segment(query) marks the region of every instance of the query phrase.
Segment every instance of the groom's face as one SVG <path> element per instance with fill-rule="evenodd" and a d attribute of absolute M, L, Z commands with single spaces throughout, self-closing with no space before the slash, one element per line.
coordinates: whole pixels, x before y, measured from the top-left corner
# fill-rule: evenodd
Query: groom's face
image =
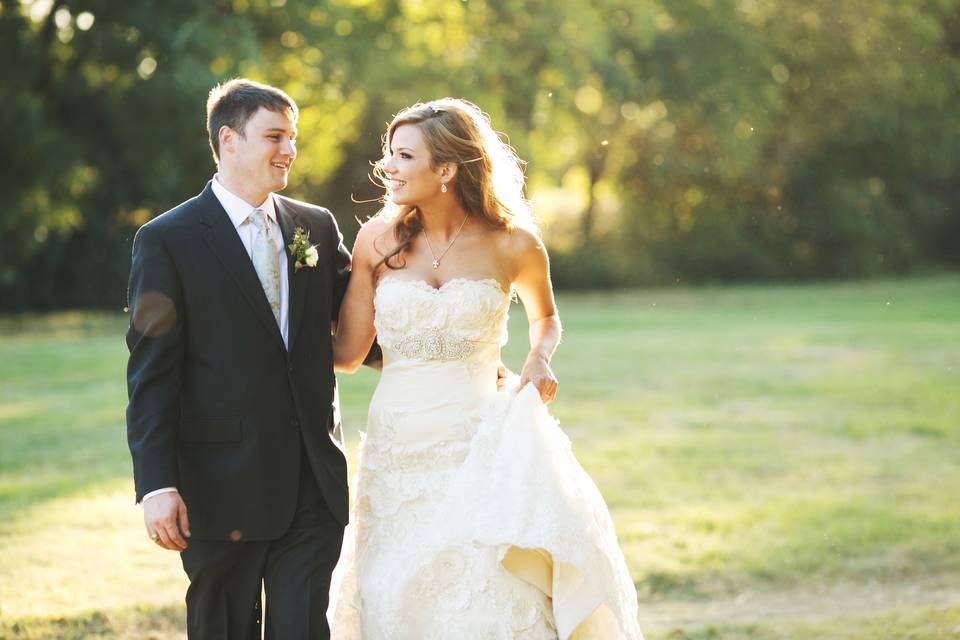
<path fill-rule="evenodd" d="M 221 139 L 221 163 L 229 164 L 229 171 L 251 189 L 264 194 L 281 190 L 287 186 L 289 172 L 296 157 L 296 126 L 288 114 L 261 108 L 247 121 L 242 135 L 228 128 Z"/>

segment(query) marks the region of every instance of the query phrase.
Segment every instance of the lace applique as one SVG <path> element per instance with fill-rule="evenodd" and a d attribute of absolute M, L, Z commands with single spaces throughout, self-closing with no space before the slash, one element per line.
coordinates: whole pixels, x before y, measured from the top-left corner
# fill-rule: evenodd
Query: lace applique
<path fill-rule="evenodd" d="M 417 639 L 478 638 L 525 640 L 555 640 L 558 634 L 551 620 L 550 599 L 530 585 L 515 578 L 499 567 L 495 549 L 478 545 L 469 545 L 461 548 L 444 550 L 434 554 L 431 561 L 419 571 L 406 592 L 406 598 L 401 604 L 405 612 L 405 622 L 416 631 Z M 430 602 L 434 607 L 426 608 L 421 605 Z M 437 620 L 438 612 L 444 621 Z"/>
<path fill-rule="evenodd" d="M 364 497 L 369 515 L 379 518 L 391 516 L 401 511 L 410 503 L 429 493 L 443 492 L 442 477 L 459 467 L 467 456 L 469 441 L 442 442 L 426 447 L 408 447 L 394 443 L 379 444 L 365 439 L 361 455 L 360 479 L 357 490 L 359 495 Z"/>
<path fill-rule="evenodd" d="M 396 441 L 401 422 L 407 419 L 409 413 L 408 411 L 392 408 L 382 408 L 377 411 L 376 420 L 371 420 L 371 427 L 375 427 L 377 436 L 376 440 L 381 443 Z"/>

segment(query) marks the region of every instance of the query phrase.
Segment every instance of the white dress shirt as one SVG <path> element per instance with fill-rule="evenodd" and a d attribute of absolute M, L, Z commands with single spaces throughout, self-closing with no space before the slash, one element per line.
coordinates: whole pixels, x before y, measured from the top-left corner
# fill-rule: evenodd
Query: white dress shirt
<path fill-rule="evenodd" d="M 288 259 L 281 230 L 277 220 L 277 216 L 273 194 L 269 194 L 263 203 L 256 206 L 251 205 L 230 191 L 220 183 L 216 174 L 212 182 L 212 190 L 231 219 L 248 254 L 252 258 L 253 245 L 257 229 L 249 218 L 253 211 L 258 208 L 264 211 L 271 229 L 271 234 L 277 249 L 277 258 L 279 263 L 280 283 L 280 328 L 284 343 L 288 346 L 289 323 L 288 302 L 289 298 Z"/>
<path fill-rule="evenodd" d="M 249 218 L 253 211 L 258 208 L 264 211 L 271 229 L 271 235 L 277 248 L 277 258 L 279 263 L 280 285 L 280 320 L 279 325 L 284 344 L 288 347 L 289 323 L 288 303 L 289 299 L 288 260 L 281 229 L 277 221 L 277 215 L 273 194 L 269 194 L 263 203 L 257 206 L 251 205 L 221 184 L 216 174 L 212 181 L 212 190 L 232 222 L 241 240 L 248 255 L 252 258 L 253 243 L 258 229 Z M 149 492 L 143 497 L 142 502 L 157 494 L 177 491 L 176 487 L 168 487 Z"/>

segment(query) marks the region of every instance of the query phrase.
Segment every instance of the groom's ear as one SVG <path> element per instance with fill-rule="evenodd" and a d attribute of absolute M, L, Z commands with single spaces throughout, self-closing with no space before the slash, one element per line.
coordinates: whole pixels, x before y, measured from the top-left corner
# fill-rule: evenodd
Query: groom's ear
<path fill-rule="evenodd" d="M 235 131 L 227 125 L 224 125 L 219 128 L 218 135 L 220 152 L 221 156 L 225 150 L 232 150 L 237 135 Z"/>

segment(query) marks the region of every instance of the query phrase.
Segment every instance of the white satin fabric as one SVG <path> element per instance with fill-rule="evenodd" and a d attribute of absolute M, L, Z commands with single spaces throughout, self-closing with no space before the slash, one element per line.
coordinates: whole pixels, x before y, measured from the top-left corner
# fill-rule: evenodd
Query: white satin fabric
<path fill-rule="evenodd" d="M 330 612 L 333 636 L 337 640 L 517 639 L 522 640 L 634 640 L 643 638 L 637 622 L 637 595 L 618 545 L 609 512 L 597 488 L 572 454 L 570 442 L 531 387 L 497 392 L 496 375 L 501 345 L 505 342 L 510 297 L 495 280 L 454 279 L 437 289 L 424 281 L 384 277 L 375 292 L 376 326 L 384 358 L 383 374 L 369 407 L 368 429 L 361 442 L 354 509 L 335 579 Z"/>

